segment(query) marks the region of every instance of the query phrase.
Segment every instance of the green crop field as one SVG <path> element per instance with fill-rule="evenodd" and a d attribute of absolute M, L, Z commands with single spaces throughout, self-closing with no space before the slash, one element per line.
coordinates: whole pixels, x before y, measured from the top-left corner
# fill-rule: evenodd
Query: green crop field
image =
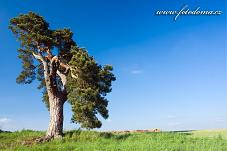
<path fill-rule="evenodd" d="M 34 144 L 23 145 L 23 142 L 42 136 L 44 132 L 37 131 L 25 130 L 17 132 L 0 132 L 0 150 L 16 150 L 20 151 L 33 150 L 44 150 L 69 151 L 73 150 L 78 151 L 139 151 L 202 151 L 227 151 L 227 129 L 219 130 L 188 131 L 170 132 L 148 133 L 116 133 L 106 132 L 84 131 L 77 130 L 65 132 L 65 136 L 61 139 L 54 140 L 49 142 Z"/>

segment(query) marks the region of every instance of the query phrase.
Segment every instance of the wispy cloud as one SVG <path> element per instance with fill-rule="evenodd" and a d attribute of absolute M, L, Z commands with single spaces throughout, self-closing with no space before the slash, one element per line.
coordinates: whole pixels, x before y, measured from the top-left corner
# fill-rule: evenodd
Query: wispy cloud
<path fill-rule="evenodd" d="M 169 122 L 168 125 L 171 126 L 178 126 L 183 124 L 180 122 Z"/>
<path fill-rule="evenodd" d="M 135 69 L 137 70 L 133 70 L 132 69 L 131 74 L 140 74 L 144 72 L 141 70 Z"/>
<path fill-rule="evenodd" d="M 170 119 L 176 119 L 176 116 L 174 115 L 167 115 L 167 118 Z"/>
<path fill-rule="evenodd" d="M 8 124 L 9 122 L 10 124 L 11 119 L 3 117 L 4 118 L 0 118 L 0 129 L 4 126 Z"/>
<path fill-rule="evenodd" d="M 3 123 L 1 124 L 7 123 L 11 120 L 7 118 L 0 118 L 0 124 Z"/>
<path fill-rule="evenodd" d="M 216 117 L 215 120 L 217 122 L 221 122 L 219 123 L 224 122 L 226 121 L 226 118 L 222 116 L 218 117 Z"/>

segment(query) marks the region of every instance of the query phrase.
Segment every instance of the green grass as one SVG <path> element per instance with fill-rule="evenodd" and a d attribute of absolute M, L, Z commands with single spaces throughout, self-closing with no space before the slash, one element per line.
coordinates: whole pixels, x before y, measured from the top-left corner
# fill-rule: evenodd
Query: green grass
<path fill-rule="evenodd" d="M 71 151 L 122 151 L 186 151 L 227 151 L 227 135 L 226 130 L 216 131 L 199 131 L 177 132 L 146 133 L 129 133 L 125 134 L 121 133 L 118 134 L 114 133 L 101 132 L 89 131 L 81 131 L 77 130 L 73 131 L 67 131 L 63 139 L 54 140 L 49 142 L 39 144 L 35 144 L 28 146 L 21 145 L 24 140 L 28 140 L 37 137 L 43 136 L 44 132 L 25 130 L 19 132 L 7 133 L 6 132 L 0 133 L 0 150 L 16 150 L 20 151 L 41 150 Z"/>
<path fill-rule="evenodd" d="M 204 130 L 196 131 L 192 131 L 193 135 L 193 136 L 198 137 L 219 137 L 220 136 L 226 139 L 227 139 L 227 129 L 220 129 L 216 130 Z"/>

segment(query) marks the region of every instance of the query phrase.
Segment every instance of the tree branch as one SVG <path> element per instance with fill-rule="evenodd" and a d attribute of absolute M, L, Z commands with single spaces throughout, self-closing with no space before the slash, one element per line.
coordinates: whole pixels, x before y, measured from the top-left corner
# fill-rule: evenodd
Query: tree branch
<path fill-rule="evenodd" d="M 74 69 L 70 66 L 68 64 L 68 66 L 71 71 L 70 74 L 71 72 L 71 77 L 75 79 L 79 78 L 78 77 L 78 74 L 75 75 L 73 72 L 74 71 L 76 71 L 76 69 Z"/>
<path fill-rule="evenodd" d="M 51 60 L 51 64 L 55 63 L 59 63 L 59 65 L 65 69 L 65 73 L 67 73 L 69 69 L 70 71 L 71 69 L 71 77 L 77 79 L 75 78 L 79 78 L 78 77 L 77 73 L 76 75 L 72 72 L 74 71 L 75 73 L 76 69 L 72 68 L 70 65 L 66 64 L 65 64 L 62 62 L 60 60 L 57 56 L 54 56 Z"/>
<path fill-rule="evenodd" d="M 49 48 L 47 47 L 44 48 L 40 47 L 38 42 L 35 42 L 37 46 L 37 48 L 41 51 L 45 51 L 47 54 L 46 58 L 49 59 L 51 65 L 50 68 L 50 74 L 52 75 L 54 74 L 54 70 L 53 65 L 59 63 L 61 67 L 65 68 L 65 73 L 67 73 L 69 69 L 71 71 L 70 74 L 71 72 L 71 77 L 75 79 L 79 78 L 78 77 L 78 76 L 79 75 L 72 73 L 76 71 L 76 69 L 72 68 L 70 65 L 62 63 L 58 57 L 56 56 L 53 57 L 53 56 Z M 35 55 L 35 57 L 43 62 L 45 62 L 45 61 L 41 54 L 39 55 L 33 54 L 34 57 Z"/>
<path fill-rule="evenodd" d="M 57 71 L 57 70 L 58 66 L 57 68 L 58 64 L 58 58 L 59 57 L 55 56 L 50 60 L 50 75 L 55 76 Z"/>
<path fill-rule="evenodd" d="M 33 52 L 34 53 L 32 53 L 34 57 L 42 62 L 44 62 L 44 58 L 40 55 L 38 55 Z"/>
<path fill-rule="evenodd" d="M 60 70 L 57 70 L 57 74 L 60 78 L 62 83 L 63 90 L 62 88 L 61 95 L 61 97 L 64 102 L 63 103 L 66 101 L 67 101 L 67 91 L 65 85 L 66 87 L 67 77 L 67 76 L 59 71 Z"/>
<path fill-rule="evenodd" d="M 52 92 L 51 81 L 49 75 L 49 70 L 48 65 L 44 58 L 43 57 L 40 53 L 36 54 L 34 52 L 32 53 L 34 57 L 42 62 L 44 69 L 44 74 L 46 86 L 48 93 L 51 92 Z"/>
<path fill-rule="evenodd" d="M 57 69 L 57 74 L 61 79 L 64 89 L 67 81 L 66 75 L 62 73 L 58 70 Z"/>

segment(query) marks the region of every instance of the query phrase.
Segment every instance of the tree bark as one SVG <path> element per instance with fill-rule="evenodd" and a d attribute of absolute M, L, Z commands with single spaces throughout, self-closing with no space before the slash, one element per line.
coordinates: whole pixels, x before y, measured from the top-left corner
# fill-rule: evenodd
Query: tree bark
<path fill-rule="evenodd" d="M 46 133 L 46 137 L 53 138 L 55 138 L 62 137 L 63 133 L 63 107 L 64 101 L 60 98 L 56 96 L 52 95 L 53 96 L 49 96 L 49 108 L 50 118 L 49 125 L 48 129 Z"/>
<path fill-rule="evenodd" d="M 54 58 L 51 62 L 49 66 L 47 62 L 44 58 L 40 53 L 37 54 L 33 53 L 33 56 L 42 62 L 44 69 L 44 75 L 46 87 L 49 99 L 49 110 L 50 118 L 49 125 L 48 129 L 46 133 L 46 138 L 49 138 L 47 139 L 62 137 L 63 133 L 63 107 L 64 103 L 67 99 L 65 87 L 66 81 L 66 75 L 63 74 L 54 67 L 54 60 L 59 59 L 56 57 L 52 57 Z M 61 79 L 61 81 L 64 87 L 62 91 L 59 91 L 54 80 L 56 80 L 56 76 L 58 75 Z"/>

